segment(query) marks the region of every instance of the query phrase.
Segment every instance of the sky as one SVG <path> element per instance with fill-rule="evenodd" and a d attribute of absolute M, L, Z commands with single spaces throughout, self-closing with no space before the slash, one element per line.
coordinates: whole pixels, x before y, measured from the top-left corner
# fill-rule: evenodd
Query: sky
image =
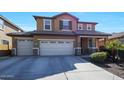
<path fill-rule="evenodd" d="M 80 21 L 93 22 L 98 22 L 97 27 L 96 25 L 96 30 L 99 31 L 108 33 L 112 33 L 115 32 L 113 33 L 123 32 L 124 30 L 124 12 L 68 12 L 71 14 L 79 18 Z M 26 31 L 32 31 L 36 29 L 36 22 L 34 18 L 33 19 L 33 15 L 42 16 L 50 16 L 50 17 L 58 14 L 62 12 L 0 12 L 0 16 L 1 15 L 5 17 L 14 23 L 19 26 Z"/>

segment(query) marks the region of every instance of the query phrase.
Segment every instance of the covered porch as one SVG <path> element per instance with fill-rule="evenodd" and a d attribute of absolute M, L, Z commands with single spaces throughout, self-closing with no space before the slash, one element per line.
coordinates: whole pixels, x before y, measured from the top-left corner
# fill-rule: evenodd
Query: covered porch
<path fill-rule="evenodd" d="M 77 42 L 78 40 L 78 44 L 77 44 L 79 48 L 79 49 L 76 50 L 80 50 L 80 55 L 88 55 L 96 51 L 98 51 L 100 46 L 104 46 L 105 45 L 109 35 L 110 36 L 112 35 L 110 34 L 98 31 L 87 31 L 83 30 L 85 31 L 78 31 L 75 33 L 79 36 L 76 38 L 78 38 Z M 103 42 L 101 43 L 100 39 L 103 39 Z"/>
<path fill-rule="evenodd" d="M 104 46 L 105 45 L 108 38 L 108 36 L 79 36 L 80 44 L 79 45 L 81 50 L 79 51 L 81 51 L 81 55 L 88 55 L 94 52 L 98 51 L 100 46 Z M 104 42 L 102 44 L 100 41 L 102 38 Z"/>

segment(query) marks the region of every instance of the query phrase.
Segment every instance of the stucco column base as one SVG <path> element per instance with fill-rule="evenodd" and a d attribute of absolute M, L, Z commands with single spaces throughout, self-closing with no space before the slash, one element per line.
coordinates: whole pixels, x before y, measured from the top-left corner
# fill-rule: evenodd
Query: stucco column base
<path fill-rule="evenodd" d="M 81 54 L 81 47 L 76 47 L 75 50 L 75 54 L 76 56 L 80 56 Z"/>
<path fill-rule="evenodd" d="M 16 48 L 12 48 L 11 51 L 11 56 L 16 56 L 17 55 L 16 50 L 17 52 Z"/>
<path fill-rule="evenodd" d="M 39 54 L 39 48 L 33 48 L 33 55 L 35 56 L 39 56 L 40 52 Z"/>

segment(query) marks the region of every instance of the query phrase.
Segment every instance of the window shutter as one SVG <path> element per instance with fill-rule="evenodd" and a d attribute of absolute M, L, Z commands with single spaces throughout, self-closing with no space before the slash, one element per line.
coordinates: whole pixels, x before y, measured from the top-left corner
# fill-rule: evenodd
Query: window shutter
<path fill-rule="evenodd" d="M 72 21 L 69 21 L 69 29 L 72 30 Z"/>
<path fill-rule="evenodd" d="M 60 28 L 60 30 L 63 29 L 63 21 L 60 20 L 59 24 Z"/>

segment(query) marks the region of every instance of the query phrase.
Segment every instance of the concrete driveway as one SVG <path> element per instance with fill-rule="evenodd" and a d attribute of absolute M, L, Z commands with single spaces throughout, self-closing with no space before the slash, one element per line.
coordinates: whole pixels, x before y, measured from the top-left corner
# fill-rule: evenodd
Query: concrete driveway
<path fill-rule="evenodd" d="M 84 60 L 79 57 L 73 56 L 60 56 L 42 57 L 35 57 L 31 56 L 29 57 L 13 57 L 4 61 L 0 62 L 0 79 L 13 80 L 31 80 L 36 79 L 41 80 L 39 79 L 46 80 L 101 80 L 117 80 L 121 79 L 121 78 L 106 71 L 101 68 L 96 66 L 91 63 Z"/>

